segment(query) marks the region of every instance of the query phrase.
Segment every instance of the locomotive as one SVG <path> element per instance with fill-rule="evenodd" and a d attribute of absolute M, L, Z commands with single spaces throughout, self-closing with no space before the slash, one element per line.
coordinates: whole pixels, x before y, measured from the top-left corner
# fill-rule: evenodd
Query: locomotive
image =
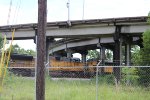
<path fill-rule="evenodd" d="M 96 71 L 96 66 L 98 62 L 99 61 L 93 60 L 88 60 L 86 64 L 82 62 L 81 62 L 79 58 L 75 58 L 59 57 L 49 56 L 49 63 L 47 68 L 49 73 L 50 74 L 55 73 L 55 75 L 59 74 L 62 73 L 60 74 L 65 74 L 67 76 L 68 76 L 67 74 L 74 74 L 78 73 L 77 74 L 82 76 L 83 74 L 88 73 L 88 74 L 95 73 Z M 10 62 L 9 66 L 12 72 L 16 74 L 20 74 L 24 76 L 32 76 L 34 75 L 35 63 L 35 58 L 32 56 L 27 55 L 23 54 L 13 54 L 12 53 Z M 113 68 L 111 67 L 107 67 L 103 69 L 104 73 L 111 73 L 113 72 Z"/>

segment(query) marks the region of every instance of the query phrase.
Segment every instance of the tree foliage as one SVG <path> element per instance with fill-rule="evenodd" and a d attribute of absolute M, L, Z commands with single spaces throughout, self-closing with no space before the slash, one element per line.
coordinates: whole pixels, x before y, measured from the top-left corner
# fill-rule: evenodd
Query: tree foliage
<path fill-rule="evenodd" d="M 88 53 L 87 57 L 89 58 L 87 59 L 95 59 L 99 60 L 100 58 L 100 52 L 96 50 L 89 50 Z M 113 56 L 112 51 L 108 49 L 106 49 L 105 52 L 105 60 L 112 60 Z"/>
<path fill-rule="evenodd" d="M 106 57 L 106 61 L 107 60 L 111 61 L 113 58 L 113 54 L 111 50 L 107 49 L 106 49 L 105 53 Z"/>
<path fill-rule="evenodd" d="M 149 11 L 148 17 L 149 17 L 147 22 L 150 24 L 150 13 Z"/>
<path fill-rule="evenodd" d="M 140 66 L 150 66 L 150 43 L 149 45 L 150 41 L 150 30 L 147 30 L 147 31 L 143 33 L 143 45 L 144 47 L 139 51 L 137 51 L 137 54 L 136 52 L 134 58 L 135 56 L 134 60 L 135 58 L 134 63 L 134 64 Z M 141 67 L 137 69 L 139 70 L 138 71 L 137 73 L 139 77 L 138 82 L 142 85 L 148 87 L 146 86 L 150 86 L 150 68 L 148 67 Z"/>
<path fill-rule="evenodd" d="M 134 65 L 141 66 L 150 66 L 150 30 L 148 30 L 143 33 L 143 37 L 142 37 L 143 39 L 143 43 L 142 43 L 143 45 L 143 49 L 142 47 L 139 51 L 138 49 L 134 52 L 133 57 L 133 61 Z M 138 81 L 141 85 L 146 86 L 144 87 L 150 86 L 150 67 L 142 67 L 138 68 L 138 69 L 137 73 L 139 77 Z M 149 17 L 148 19 L 148 23 L 150 23 L 150 19 Z M 150 13 L 147 15 L 150 17 Z"/>
<path fill-rule="evenodd" d="M 149 45 L 150 41 L 150 30 L 147 30 L 147 31 L 143 33 L 143 46 L 145 46 L 141 49 L 139 59 L 141 59 L 137 62 L 141 65 L 144 66 L 150 66 L 150 43 Z M 139 82 L 140 84 L 145 86 L 147 86 L 145 87 L 150 86 L 150 68 L 148 67 L 140 67 L 142 68 L 138 68 Z"/>
<path fill-rule="evenodd" d="M 140 47 L 136 45 L 134 45 L 131 50 L 131 54 L 132 52 L 131 57 L 131 58 L 133 65 L 138 66 L 140 65 L 141 59 L 140 51 Z"/>
<path fill-rule="evenodd" d="M 141 52 L 141 56 L 142 60 L 141 65 L 145 65 L 149 66 L 150 64 L 150 30 L 147 30 L 147 31 L 143 33 L 143 44 L 144 48 L 142 48 Z"/>
<path fill-rule="evenodd" d="M 16 44 L 14 45 L 12 45 L 12 49 L 11 53 L 24 54 L 35 56 L 35 51 L 34 51 L 30 49 L 31 50 L 25 50 L 25 49 L 20 47 Z M 9 49 L 9 48 L 8 47 L 8 49 Z"/>
<path fill-rule="evenodd" d="M 0 34 L 0 49 L 1 49 L 3 45 L 3 41 L 2 34 Z"/>
<path fill-rule="evenodd" d="M 100 55 L 99 57 L 100 53 L 96 50 L 89 50 L 87 56 L 88 59 L 99 59 Z"/>

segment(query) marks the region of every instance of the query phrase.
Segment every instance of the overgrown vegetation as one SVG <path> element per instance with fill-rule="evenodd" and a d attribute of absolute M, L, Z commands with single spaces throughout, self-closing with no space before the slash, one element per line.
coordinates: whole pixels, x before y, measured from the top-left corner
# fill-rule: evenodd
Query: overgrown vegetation
<path fill-rule="evenodd" d="M 94 59 L 99 60 L 100 58 L 100 52 L 97 50 L 88 50 L 87 58 L 90 59 Z M 112 51 L 108 49 L 105 50 L 105 54 L 106 58 L 105 56 L 106 60 L 111 61 L 113 57 Z"/>
<path fill-rule="evenodd" d="M 90 59 L 94 59 L 99 60 L 100 56 L 100 55 L 99 51 L 95 50 L 88 50 L 87 58 Z"/>
<path fill-rule="evenodd" d="M 143 43 L 143 48 L 140 49 L 142 50 L 137 50 L 134 54 L 134 59 L 133 57 L 134 65 L 143 66 L 150 66 L 150 43 L 149 45 L 150 41 L 150 30 L 148 30 L 144 32 L 143 35 L 143 41 L 142 45 Z M 139 69 L 138 67 L 137 74 L 139 77 L 138 81 L 140 85 L 141 83 L 141 85 L 146 87 L 150 86 L 150 67 L 140 67 Z M 150 12 L 149 15 L 150 17 Z M 148 21 L 149 23 L 149 18 Z"/>
<path fill-rule="evenodd" d="M 47 77 L 46 80 L 46 100 L 95 100 L 96 96 L 96 84 L 95 80 L 91 80 L 87 81 L 83 80 L 53 80 Z M 126 86 L 124 85 L 120 86 L 119 90 L 116 90 L 115 85 L 113 85 L 113 83 L 110 84 L 111 81 L 113 76 L 111 75 L 110 75 L 103 77 L 99 77 L 98 88 L 98 96 L 99 100 L 103 99 L 104 100 L 150 100 L 150 94 L 149 96 L 150 91 L 145 91 L 147 90 L 140 88 L 142 87 L 134 86 Z M 4 85 L 4 88 L 2 93 L 0 97 L 0 100 L 34 100 L 35 94 L 35 89 L 34 82 L 35 82 L 34 78 L 20 77 L 19 77 L 12 74 L 8 76 L 7 75 L 5 82 L 8 83 Z"/>
<path fill-rule="evenodd" d="M 131 85 L 129 86 L 135 85 L 133 86 L 137 85 L 136 86 L 138 85 L 138 81 L 139 77 L 137 74 L 138 71 L 137 68 L 131 67 L 132 68 L 127 67 L 123 67 L 125 68 L 122 68 L 122 84 L 124 84 L 128 86 Z"/>
<path fill-rule="evenodd" d="M 35 56 L 35 51 L 34 51 L 30 49 L 26 50 L 23 48 L 19 47 L 19 45 L 15 44 L 16 45 L 12 45 L 12 51 L 10 52 L 20 54 L 25 54 L 33 56 Z M 9 48 L 8 49 L 9 51 Z"/>
<path fill-rule="evenodd" d="M 3 45 L 3 40 L 1 32 L 0 35 L 0 51 Z"/>

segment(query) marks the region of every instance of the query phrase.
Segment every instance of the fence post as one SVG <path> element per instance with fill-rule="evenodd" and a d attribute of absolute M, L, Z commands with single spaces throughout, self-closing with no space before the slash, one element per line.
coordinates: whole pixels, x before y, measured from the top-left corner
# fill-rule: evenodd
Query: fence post
<path fill-rule="evenodd" d="M 98 66 L 100 65 L 101 61 L 102 60 L 100 60 L 96 67 L 96 100 L 98 100 L 98 75 L 99 67 Z"/>

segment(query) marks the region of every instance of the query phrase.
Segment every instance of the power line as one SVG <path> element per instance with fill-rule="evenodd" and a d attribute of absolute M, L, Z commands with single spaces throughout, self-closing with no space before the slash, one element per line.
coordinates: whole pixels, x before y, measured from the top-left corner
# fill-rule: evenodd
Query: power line
<path fill-rule="evenodd" d="M 17 4 L 15 8 L 15 11 L 13 19 L 12 23 L 13 21 L 13 24 L 17 22 L 17 19 L 20 7 L 21 3 L 21 0 L 18 0 Z M 12 10 L 12 8 L 13 0 L 10 0 L 9 8 L 7 20 L 7 25 L 11 24 L 10 23 L 10 21 Z"/>
<path fill-rule="evenodd" d="M 7 21 L 7 25 L 9 25 L 9 22 L 11 13 L 12 1 L 13 0 L 10 0 L 10 2 L 8 14 Z"/>
<path fill-rule="evenodd" d="M 15 10 L 13 21 L 13 24 L 16 24 L 17 23 L 18 15 L 20 8 L 21 4 L 21 0 L 18 0 Z"/>

